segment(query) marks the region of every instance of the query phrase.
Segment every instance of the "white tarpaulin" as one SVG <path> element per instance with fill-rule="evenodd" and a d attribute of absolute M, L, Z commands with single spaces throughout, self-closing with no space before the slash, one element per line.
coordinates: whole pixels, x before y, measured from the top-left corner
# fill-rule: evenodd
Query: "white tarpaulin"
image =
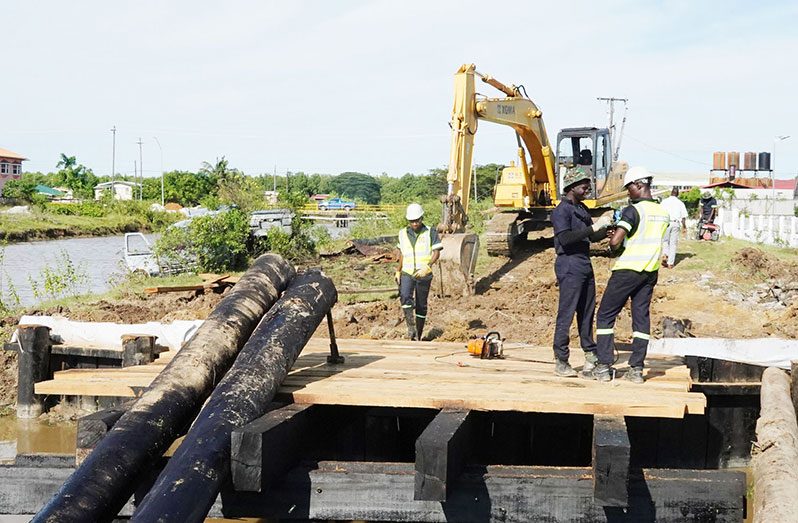
<path fill-rule="evenodd" d="M 654 354 L 707 357 L 768 367 L 772 366 L 790 370 L 792 360 L 798 360 L 798 340 L 789 340 L 774 338 L 742 339 L 696 338 L 665 338 L 650 341 L 648 352 Z"/>
<path fill-rule="evenodd" d="M 176 320 L 167 324 L 156 322 L 150 322 L 139 324 L 125 324 L 106 322 L 87 322 L 73 321 L 66 318 L 54 316 L 22 316 L 18 325 L 43 325 L 51 328 L 51 338 L 64 345 L 82 347 L 121 348 L 121 339 L 123 335 L 142 334 L 157 336 L 155 344 L 175 350 L 179 350 L 183 343 L 189 339 L 203 322 L 203 320 Z M 12 343 L 17 341 L 17 335 L 16 330 L 11 339 Z"/>

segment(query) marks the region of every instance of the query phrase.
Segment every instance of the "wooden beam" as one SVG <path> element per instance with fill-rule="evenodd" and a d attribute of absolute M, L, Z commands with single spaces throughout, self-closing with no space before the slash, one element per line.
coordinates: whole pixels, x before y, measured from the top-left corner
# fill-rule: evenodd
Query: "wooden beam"
<path fill-rule="evenodd" d="M 276 479 L 280 477 L 297 464 L 300 459 L 315 442 L 316 437 L 323 428 L 322 423 L 331 409 L 324 406 L 290 404 L 270 411 L 263 416 L 232 432 L 231 437 L 231 470 L 234 489 L 242 491 L 262 492 L 268 490 Z"/>
<path fill-rule="evenodd" d="M 140 365 L 145 365 L 151 363 L 155 357 L 155 342 L 156 336 L 143 334 L 130 334 L 122 336 L 122 367 L 126 367 Z"/>
<path fill-rule="evenodd" d="M 745 506 L 745 472 L 739 471 L 645 469 L 630 478 L 629 506 L 626 510 L 602 507 L 594 504 L 590 468 L 567 468 L 511 466 L 466 467 L 457 482 L 457 487 L 446 502 L 414 500 L 414 465 L 406 463 L 350 462 L 318 462 L 293 469 L 265 493 L 228 492 L 222 495 L 224 517 L 238 517 L 310 520 L 420 521 L 435 522 L 455 521 L 459 523 L 482 522 L 581 521 L 600 522 L 604 521 L 667 522 L 699 521 L 710 517 L 714 523 L 743 521 Z"/>
<path fill-rule="evenodd" d="M 417 440 L 415 445 L 416 451 L 414 500 L 446 501 L 451 492 L 453 483 L 459 475 L 469 456 L 473 451 L 475 443 L 475 416 L 471 411 L 443 410 L 432 421 Z"/>
<path fill-rule="evenodd" d="M 75 463 L 79 466 L 97 445 L 100 441 L 130 407 L 131 403 L 128 403 L 121 406 L 105 409 L 79 418 L 77 424 Z"/>
<path fill-rule="evenodd" d="M 48 379 L 49 375 L 51 341 L 50 340 L 50 328 L 42 325 L 21 325 L 17 328 L 19 333 L 18 372 L 17 417 L 23 419 L 37 418 L 43 411 L 43 400 L 35 395 L 35 384 Z"/>
<path fill-rule="evenodd" d="M 593 477 L 593 495 L 594 501 L 598 506 L 617 507 L 628 507 L 628 494 L 630 451 L 630 443 L 625 422 L 623 417 L 595 415 L 594 420 L 592 461 Z"/>
<path fill-rule="evenodd" d="M 774 367 L 769 367 L 763 372 L 761 395 L 761 412 L 756 428 L 757 441 L 752 452 L 754 488 L 754 523 L 790 521 L 794 521 L 798 513 L 798 498 L 795 494 L 798 490 L 798 424 L 791 396 L 791 382 L 785 371 Z"/>

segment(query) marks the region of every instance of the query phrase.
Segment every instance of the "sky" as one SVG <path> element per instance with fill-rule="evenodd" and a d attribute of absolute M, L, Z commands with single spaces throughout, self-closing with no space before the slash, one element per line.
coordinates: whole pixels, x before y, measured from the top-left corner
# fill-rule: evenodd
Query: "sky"
<path fill-rule="evenodd" d="M 792 135 L 776 145 L 775 168 L 780 179 L 798 175 L 798 30 L 798 3 L 783 1 L 551 1 L 493 5 L 483 2 L 445 0 L 361 1 L 84 1 L 78 2 L 3 0 L 2 62 L 5 79 L 0 84 L 0 146 L 27 156 L 24 171 L 53 171 L 62 152 L 104 176 L 111 173 L 113 151 L 111 127 L 116 127 L 115 171 L 131 175 L 139 154 L 139 137 L 145 176 L 156 176 L 163 170 L 194 170 L 224 155 L 230 165 L 252 175 L 284 171 L 335 174 L 352 171 L 398 176 L 446 166 L 449 156 L 453 76 L 460 64 L 475 63 L 478 70 L 509 84 L 522 84 L 542 113 L 552 141 L 561 127 L 608 126 L 607 109 L 596 97 L 621 97 L 630 99 L 620 158 L 656 171 L 701 172 L 710 170 L 713 151 L 773 151 L 776 136 Z M 508 164 L 516 155 L 515 136 L 510 128 L 482 121 L 476 136 L 474 162 Z M 490 97 L 502 95 L 481 82 L 477 91 Z"/>

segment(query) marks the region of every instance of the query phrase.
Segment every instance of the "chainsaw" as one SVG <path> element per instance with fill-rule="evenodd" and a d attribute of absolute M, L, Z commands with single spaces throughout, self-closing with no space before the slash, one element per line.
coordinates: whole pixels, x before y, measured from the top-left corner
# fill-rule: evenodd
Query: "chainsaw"
<path fill-rule="evenodd" d="M 496 358 L 500 359 L 504 359 L 503 348 L 503 344 L 504 340 L 497 331 L 493 331 L 483 336 L 470 339 L 467 345 L 468 352 L 473 356 L 482 359 L 492 359 Z"/>

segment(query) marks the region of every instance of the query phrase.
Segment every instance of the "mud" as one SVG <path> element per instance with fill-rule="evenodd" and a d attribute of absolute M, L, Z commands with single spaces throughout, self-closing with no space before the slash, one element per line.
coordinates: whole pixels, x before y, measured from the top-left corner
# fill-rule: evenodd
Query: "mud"
<path fill-rule="evenodd" d="M 681 268 L 661 270 L 651 307 L 653 336 L 660 337 L 662 333 L 662 318 L 669 317 L 692 320 L 691 334 L 700 337 L 751 338 L 773 336 L 792 339 L 798 338 L 798 299 L 790 298 L 786 304 L 763 299 L 763 293 L 748 288 L 758 282 L 766 288 L 772 287 L 772 278 L 798 280 L 798 264 L 787 263 L 756 249 L 747 248 L 735 253 L 733 265 L 739 268 L 719 274 L 708 274 Z M 518 257 L 512 260 L 493 258 L 476 283 L 477 295 L 437 297 L 438 284 L 433 280 L 425 338 L 446 341 L 465 341 L 471 336 L 482 335 L 489 331 L 499 331 L 508 341 L 548 345 L 553 337 L 558 301 L 558 289 L 553 269 L 555 255 L 550 240 L 542 239 L 527 244 Z M 341 337 L 372 338 L 402 338 L 406 334 L 397 299 L 377 302 L 335 306 L 334 316 L 337 335 Z M 613 261 L 601 248 L 592 253 L 598 302 L 605 289 Z M 618 341 L 629 341 L 631 334 L 631 315 L 628 305 L 617 318 L 616 329 Z"/>

